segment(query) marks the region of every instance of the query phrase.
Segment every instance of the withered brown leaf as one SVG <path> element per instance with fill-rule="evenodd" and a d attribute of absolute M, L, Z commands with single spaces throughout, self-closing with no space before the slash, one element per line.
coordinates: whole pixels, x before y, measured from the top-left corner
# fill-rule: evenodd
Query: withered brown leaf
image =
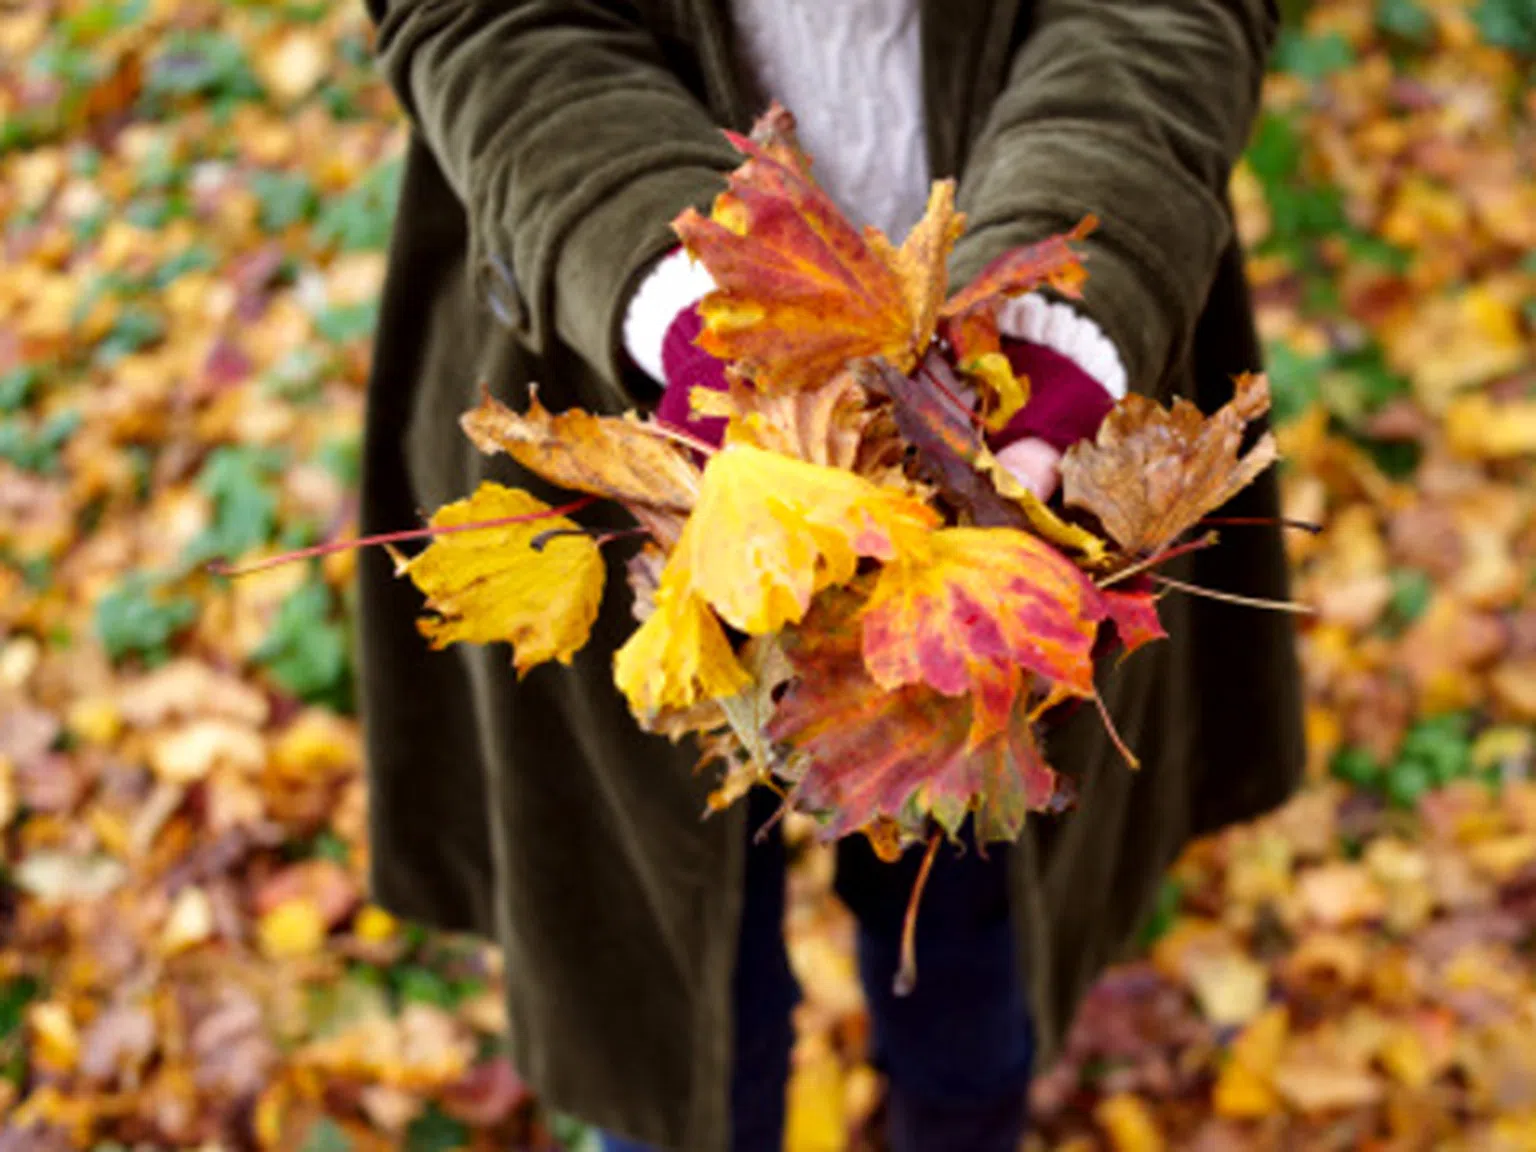
<path fill-rule="evenodd" d="M 1108 414 L 1093 443 L 1082 442 L 1069 448 L 1061 464 L 1064 501 L 1094 514 L 1111 537 L 1130 555 L 1146 556 L 1163 550 L 1187 529 L 1250 483 L 1277 458 L 1274 436 L 1266 431 L 1246 454 L 1239 455 L 1246 425 L 1268 411 L 1271 396 L 1264 376 L 1249 373 L 1236 379 L 1233 399 L 1208 418 L 1182 397 L 1168 410 L 1139 393 L 1127 396 Z"/>
<path fill-rule="evenodd" d="M 477 448 L 488 454 L 505 452 L 545 480 L 560 487 L 620 501 L 661 542 L 671 544 L 680 528 L 682 517 L 692 510 L 699 491 L 700 470 L 685 449 L 647 429 L 636 416 L 597 416 L 578 409 L 553 414 L 543 407 L 532 388 L 528 412 L 518 414 L 484 391 L 480 405 L 461 416 L 460 425 Z"/>

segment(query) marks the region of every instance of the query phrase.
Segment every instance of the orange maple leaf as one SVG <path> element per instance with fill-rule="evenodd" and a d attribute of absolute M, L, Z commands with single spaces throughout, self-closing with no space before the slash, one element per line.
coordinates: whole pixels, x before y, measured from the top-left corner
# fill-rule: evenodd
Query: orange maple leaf
<path fill-rule="evenodd" d="M 946 257 L 963 228 L 963 216 L 954 210 L 952 181 L 935 182 L 924 217 L 898 249 L 875 228 L 856 229 L 811 177 L 809 161 L 793 139 L 793 119 L 777 105 L 760 121 L 751 140 L 729 132 L 728 137 L 748 159 L 729 177 L 729 188 L 718 196 L 708 218 L 689 208 L 673 224 L 687 251 L 710 271 L 718 287 L 700 303 L 705 325 L 697 344 L 713 355 L 732 362 L 764 390 L 805 388 L 822 384 L 859 357 L 881 356 L 905 371 L 913 367 L 932 337 L 947 286 Z"/>
<path fill-rule="evenodd" d="M 1027 811 L 1049 808 L 1058 793 L 1058 778 L 1043 759 L 1022 701 L 1011 711 L 1004 726 L 977 744 L 970 698 L 946 696 L 922 684 L 884 691 L 865 667 L 857 618 L 858 594 L 841 590 L 820 598 L 805 626 L 787 635 L 786 651 L 796 675 L 781 700 L 768 729 L 769 737 L 788 746 L 791 756 L 782 773 L 794 784 L 792 799 L 798 808 L 826 815 L 826 834 L 837 837 L 882 822 L 895 822 L 911 840 L 925 837 L 929 815 L 954 836 L 968 814 L 975 813 L 975 832 L 982 841 L 1014 839 L 1020 834 Z"/>
<path fill-rule="evenodd" d="M 1093 587 L 1077 567 L 1040 538 L 1011 528 L 948 528 L 932 533 L 924 550 L 883 567 L 862 617 L 863 657 L 873 680 L 886 691 L 920 683 L 948 696 L 972 696 L 971 747 L 1005 730 L 1031 672 L 1050 684 L 1053 696 L 1094 694 L 1092 651 L 1103 609 Z"/>
<path fill-rule="evenodd" d="M 1086 216 L 1070 233 L 1050 237 L 1031 245 L 1007 251 L 985 266 L 973 281 L 946 301 L 939 314 L 960 362 L 997 350 L 996 310 L 1003 300 L 1048 286 L 1065 296 L 1078 297 L 1087 275 L 1080 256 L 1070 245 L 1087 237 L 1098 225 L 1095 216 Z"/>

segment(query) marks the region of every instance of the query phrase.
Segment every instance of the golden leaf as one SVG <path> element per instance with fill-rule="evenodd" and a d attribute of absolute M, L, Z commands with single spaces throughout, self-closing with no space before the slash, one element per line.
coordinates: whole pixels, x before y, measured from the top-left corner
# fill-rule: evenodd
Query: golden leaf
<path fill-rule="evenodd" d="M 1024 512 L 1030 528 L 1055 545 L 1079 553 L 1089 566 L 1100 563 L 1106 556 L 1106 542 L 1080 525 L 1065 520 L 1034 492 L 1023 485 L 997 458 L 991 451 L 984 448 L 977 453 L 974 462 L 976 469 L 990 478 L 998 493 L 1018 505 Z"/>
<path fill-rule="evenodd" d="M 1028 380 L 1015 374 L 1007 356 L 1000 351 L 991 351 L 980 355 L 962 364 L 961 368 L 977 385 L 983 404 L 984 422 L 987 429 L 994 433 L 1002 431 L 1027 404 L 1030 395 Z"/>
<path fill-rule="evenodd" d="M 926 505 L 896 490 L 881 487 L 853 474 L 740 444 L 727 446 L 709 460 L 698 501 L 668 565 L 730 625 L 753 636 L 774 632 L 803 618 L 816 591 L 851 580 L 860 557 L 889 560 L 914 547 L 938 522 L 938 515 Z"/>
<path fill-rule="evenodd" d="M 1094 1110 L 1094 1118 L 1108 1135 L 1114 1152 L 1162 1152 L 1166 1146 L 1156 1121 L 1148 1105 L 1140 1098 L 1129 1093 L 1120 1093 L 1103 1099 Z"/>
<path fill-rule="evenodd" d="M 743 691 L 752 679 L 738 661 L 718 620 L 705 602 L 688 588 L 679 568 L 669 564 L 656 590 L 654 611 L 614 655 L 614 683 L 627 698 L 633 711 L 642 718 L 662 711 L 687 709 L 701 700 L 731 697 Z"/>
<path fill-rule="evenodd" d="M 472 497 L 445 505 L 432 517 L 431 524 L 438 529 L 517 517 L 522 519 L 492 527 L 436 536 L 428 548 L 399 567 L 427 597 L 427 605 L 437 616 L 422 619 L 418 626 L 436 648 L 455 642 L 485 643 L 505 641 L 513 645 L 515 666 L 520 674 L 549 659 L 566 663 L 585 644 L 599 609 L 606 573 L 597 545 L 568 519 L 544 515 L 550 507 L 522 490 L 484 482 Z M 540 549 L 534 548 L 534 538 L 553 531 L 573 533 L 548 539 Z"/>
<path fill-rule="evenodd" d="M 699 415 L 729 418 L 725 442 L 745 444 L 828 467 L 858 472 L 865 434 L 878 413 L 871 407 L 869 393 L 852 373 L 844 372 L 817 386 L 792 392 L 764 392 L 734 374 L 727 392 L 696 388 L 691 397 L 693 411 Z"/>

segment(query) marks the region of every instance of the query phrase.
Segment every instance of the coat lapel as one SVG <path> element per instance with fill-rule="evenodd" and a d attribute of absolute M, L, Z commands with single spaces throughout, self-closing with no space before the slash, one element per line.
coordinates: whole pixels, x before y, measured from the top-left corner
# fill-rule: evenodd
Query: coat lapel
<path fill-rule="evenodd" d="M 934 177 L 957 176 L 985 123 L 987 112 L 1004 84 L 1014 51 L 1022 36 L 1021 26 L 1031 6 L 1029 0 L 920 0 L 923 80 L 930 167 Z"/>

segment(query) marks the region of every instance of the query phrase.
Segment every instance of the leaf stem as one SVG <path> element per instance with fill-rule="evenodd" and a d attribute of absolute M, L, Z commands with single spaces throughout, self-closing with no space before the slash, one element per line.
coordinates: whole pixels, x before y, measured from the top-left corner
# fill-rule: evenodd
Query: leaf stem
<path fill-rule="evenodd" d="M 893 994 L 899 997 L 907 996 L 915 989 L 917 974 L 915 947 L 915 936 L 918 910 L 921 898 L 943 837 L 942 832 L 936 830 L 930 838 L 928 847 L 912 889 L 905 915 L 901 939 L 899 967 L 893 982 Z"/>
<path fill-rule="evenodd" d="M 920 365 L 917 373 L 926 379 L 947 399 L 957 408 L 966 413 L 969 423 L 975 428 L 980 426 L 982 418 L 973 406 L 968 404 L 951 390 L 933 371 L 924 365 Z"/>
<path fill-rule="evenodd" d="M 1151 573 L 1151 579 L 1180 591 L 1218 601 L 1242 606 L 1286 612 L 1302 615 L 1313 615 L 1317 610 L 1310 606 L 1293 602 L 1243 596 L 1235 593 L 1228 593 L 1195 585 L 1156 573 Z"/>
<path fill-rule="evenodd" d="M 649 534 L 646 529 L 638 527 L 626 529 L 620 529 L 599 533 L 581 526 L 569 528 L 554 528 L 538 534 L 530 540 L 530 547 L 537 552 L 542 552 L 551 541 L 565 537 L 584 537 L 590 539 L 599 547 L 615 541 Z"/>
<path fill-rule="evenodd" d="M 637 421 L 637 427 L 648 434 L 680 444 L 711 458 L 719 451 L 718 447 L 710 444 L 675 426 L 660 420 Z"/>
<path fill-rule="evenodd" d="M 1100 693 L 1095 691 L 1092 698 L 1109 737 L 1114 745 L 1132 769 L 1139 769 L 1140 761 L 1121 737 L 1111 717 Z"/>
<path fill-rule="evenodd" d="M 596 497 L 585 496 L 566 504 L 550 508 L 544 511 L 447 526 L 429 526 L 345 540 L 333 541 L 279 554 L 245 566 L 233 566 L 224 561 L 212 561 L 207 568 L 212 574 L 228 577 L 244 576 L 302 560 L 358 548 L 469 531 L 483 530 L 571 514 L 595 502 Z"/>

